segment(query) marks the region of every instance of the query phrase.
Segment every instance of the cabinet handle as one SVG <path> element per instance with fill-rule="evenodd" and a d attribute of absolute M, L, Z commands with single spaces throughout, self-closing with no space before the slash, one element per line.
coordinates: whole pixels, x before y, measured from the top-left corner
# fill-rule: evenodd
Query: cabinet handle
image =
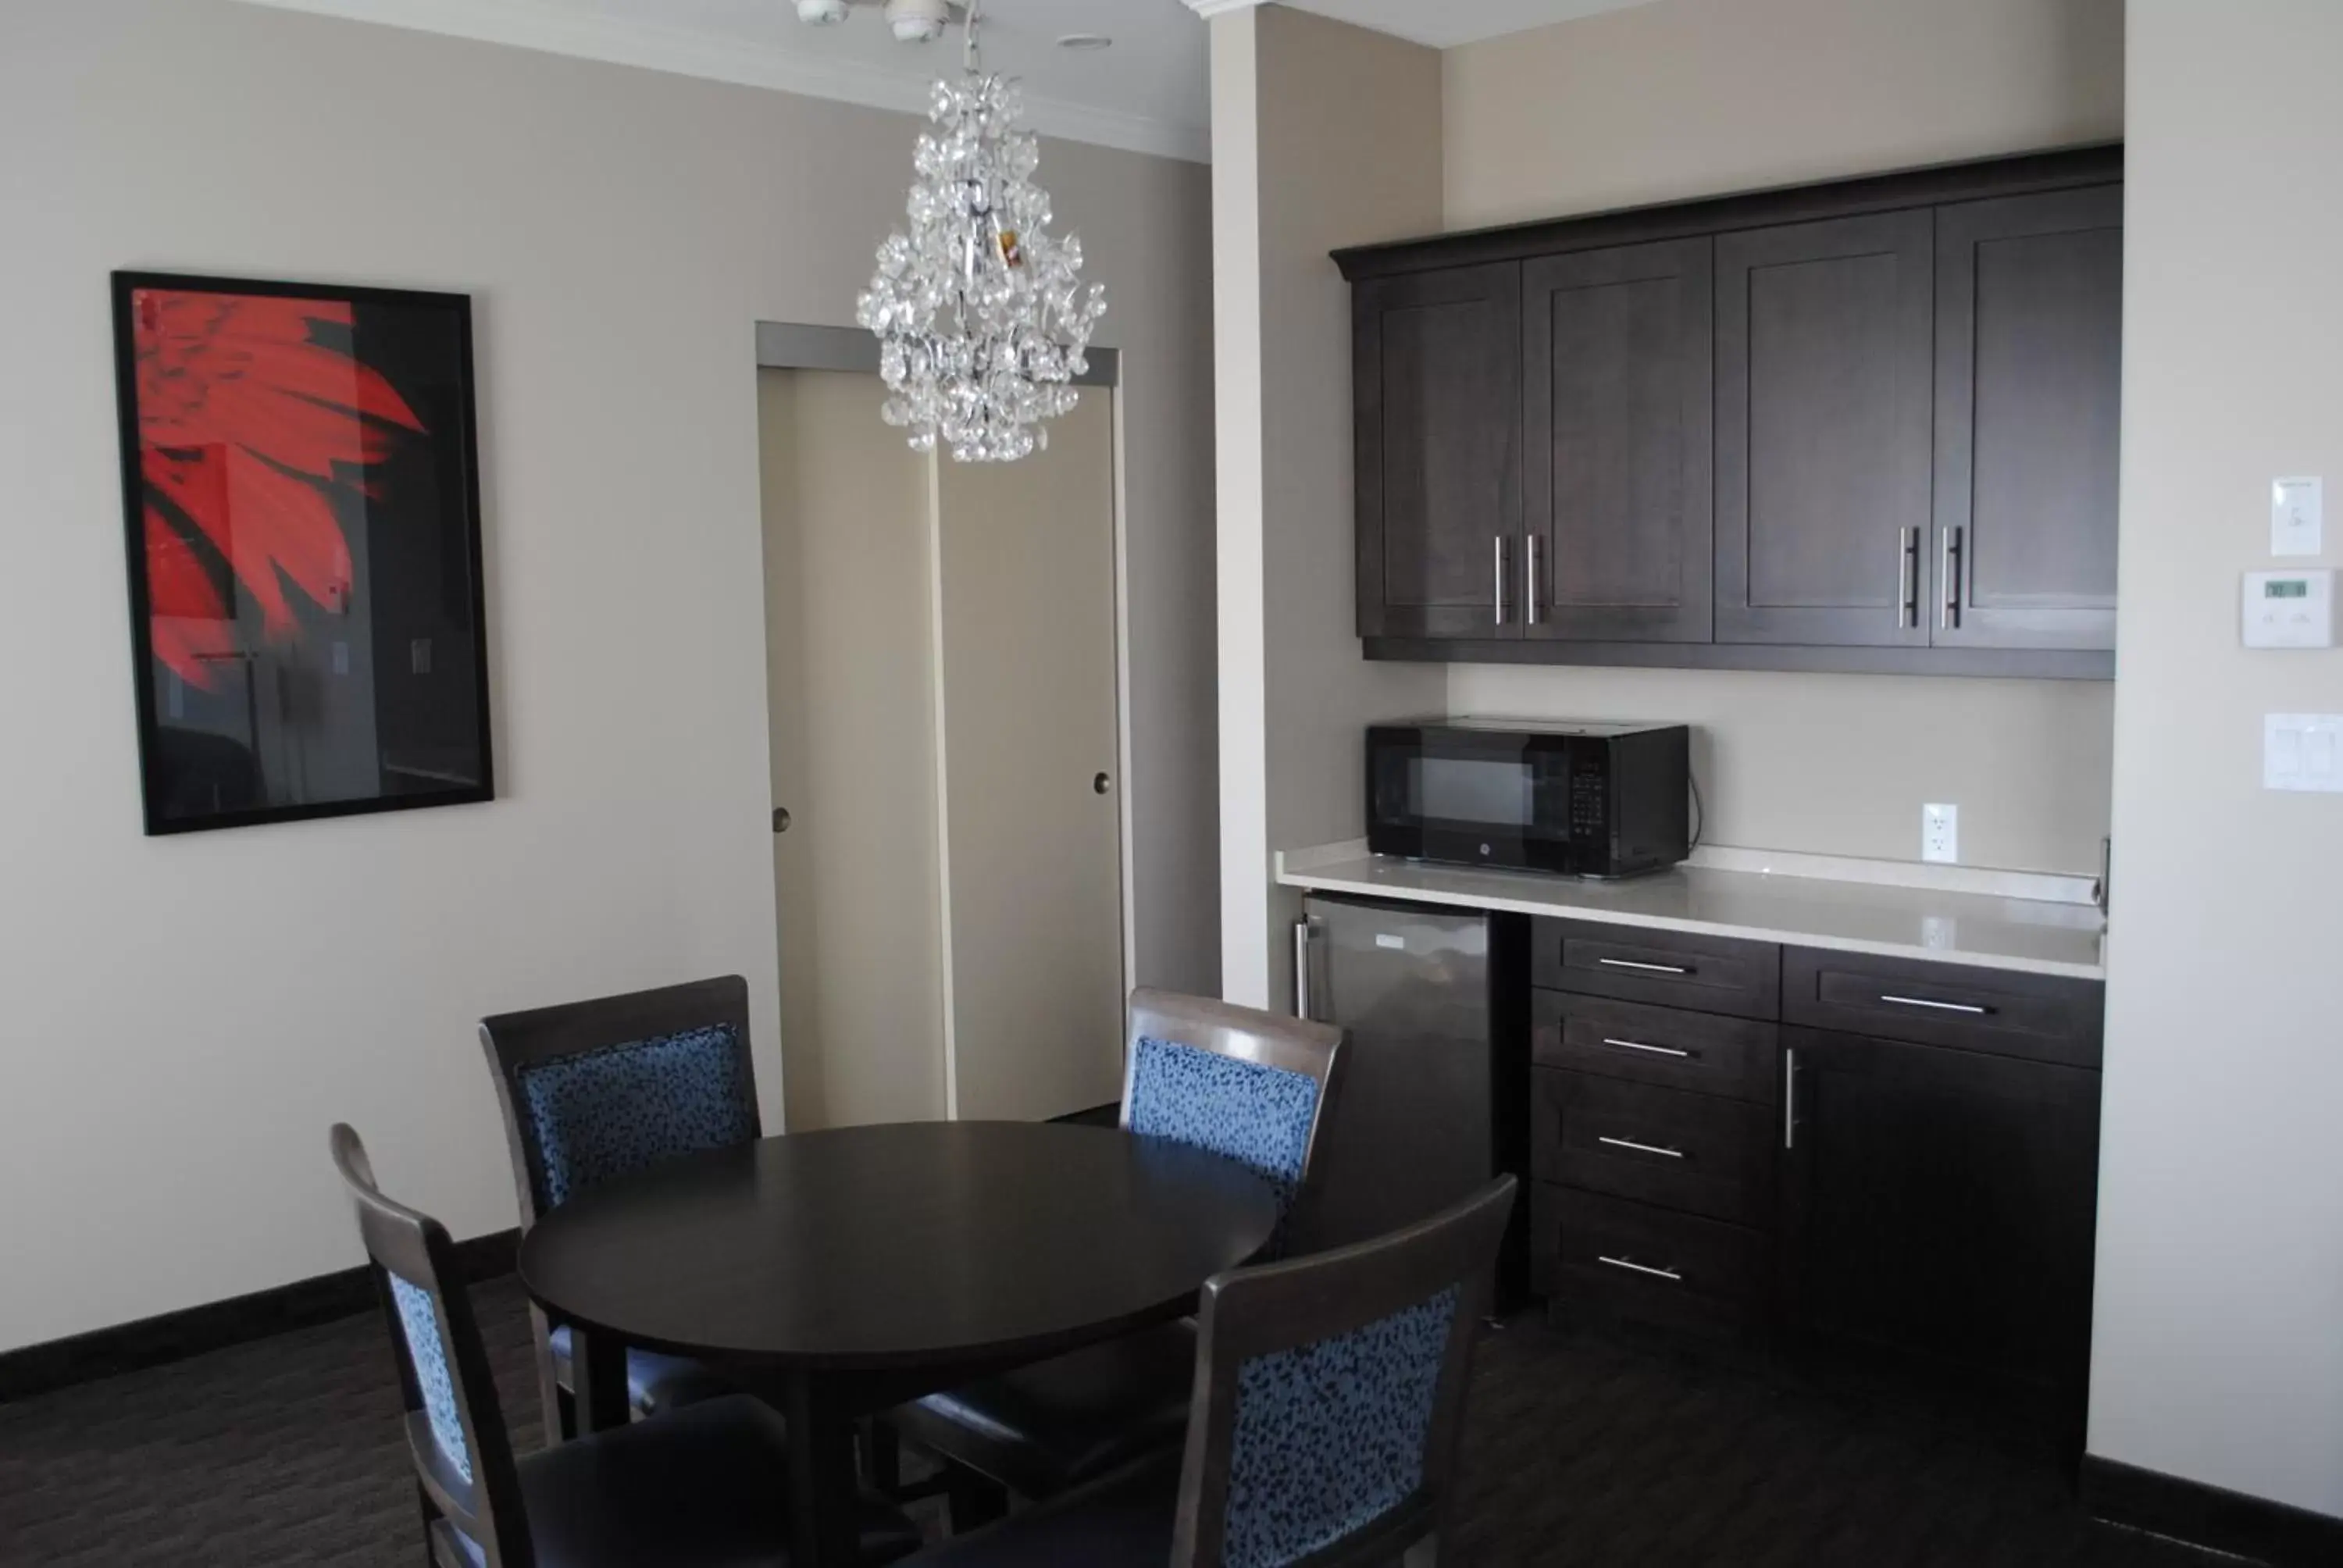
<path fill-rule="evenodd" d="M 1919 530 L 1916 527 L 1899 529 L 1898 576 L 1896 622 L 1898 630 L 1918 627 L 1920 614 L 1918 583 Z"/>
<path fill-rule="evenodd" d="M 1493 536 L 1493 603 L 1494 623 L 1499 626 L 1506 625 L 1507 618 L 1507 552 L 1505 536 Z"/>
<path fill-rule="evenodd" d="M 1795 1088 L 1796 1053 L 1794 1047 L 1785 1050 L 1784 1098 L 1784 1149 L 1794 1150 L 1796 1121 L 1795 1095 Z"/>
<path fill-rule="evenodd" d="M 1678 1271 L 1638 1263 L 1627 1258 L 1598 1255 L 1597 1261 L 1610 1267 L 1678 1282 L 1682 1282 L 1683 1275 Z"/>
<path fill-rule="evenodd" d="M 1603 1045 L 1629 1050 L 1656 1054 L 1680 1059 L 1690 1059 L 1694 1053 L 1687 1050 L 1615 1038 L 1604 1037 L 1601 1041 Z"/>
<path fill-rule="evenodd" d="M 1695 972 L 1693 969 L 1681 966 L 1606 958 L 1597 960 L 1599 966 L 1679 976 L 1689 976 Z"/>
<path fill-rule="evenodd" d="M 1525 624 L 1534 626 L 1542 624 L 1539 536 L 1534 533 L 1524 536 L 1523 598 Z"/>
<path fill-rule="evenodd" d="M 1680 1160 L 1684 1158 L 1683 1152 L 1676 1149 L 1636 1141 L 1603 1135 L 1598 1137 L 1599 1143 L 1621 1149 Z"/>
<path fill-rule="evenodd" d="M 1891 994 L 1882 994 L 1878 1000 L 1885 1003 L 1981 1017 L 1991 1015 L 1993 1010 L 1989 1007 L 1945 1001 Z"/>
<path fill-rule="evenodd" d="M 1297 1020 L 1308 1020 L 1310 1017 L 1310 993 L 1309 976 L 1311 951 L 1311 930 L 1308 918 L 1296 922 L 1293 931 L 1294 991 L 1294 1015 Z"/>
<path fill-rule="evenodd" d="M 1956 527 L 1947 529 L 1944 535 L 1942 561 L 1943 598 L 1940 606 L 1940 628 L 1958 629 L 1961 617 L 1961 578 L 1965 557 L 1963 528 Z"/>

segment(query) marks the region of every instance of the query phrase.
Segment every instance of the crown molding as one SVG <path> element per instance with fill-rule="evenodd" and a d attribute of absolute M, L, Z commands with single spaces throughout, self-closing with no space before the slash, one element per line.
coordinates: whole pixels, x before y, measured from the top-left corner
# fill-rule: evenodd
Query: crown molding
<path fill-rule="evenodd" d="M 849 103 L 925 117 L 928 108 L 930 75 L 879 69 L 861 63 L 818 59 L 768 45 L 749 44 L 670 25 L 589 15 L 536 0 L 242 0 L 245 4 L 423 32 Z M 1197 163 L 1210 162 L 1210 130 L 1034 95 L 1026 92 L 1027 124 L 1044 136 Z"/>
<path fill-rule="evenodd" d="M 1257 7 L 1266 0 L 1183 0 L 1189 7 L 1199 15 L 1208 19 L 1213 16 Z"/>

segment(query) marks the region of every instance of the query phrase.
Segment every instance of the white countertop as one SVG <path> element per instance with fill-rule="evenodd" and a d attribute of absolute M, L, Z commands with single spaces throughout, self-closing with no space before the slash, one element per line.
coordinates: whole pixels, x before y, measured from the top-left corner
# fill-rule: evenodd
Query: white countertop
<path fill-rule="evenodd" d="M 2103 980 L 2106 920 L 2096 905 L 2076 899 L 2086 879 L 1704 849 L 1674 870 L 1615 881 L 1422 862 L 1369 854 L 1363 840 L 1278 854 L 1277 880 L 1288 886 L 1432 904 L 1518 912 Z M 2009 897 L 2004 887 L 2052 897 Z M 1761 865 L 1798 867 L 1796 871 L 1744 869 Z"/>

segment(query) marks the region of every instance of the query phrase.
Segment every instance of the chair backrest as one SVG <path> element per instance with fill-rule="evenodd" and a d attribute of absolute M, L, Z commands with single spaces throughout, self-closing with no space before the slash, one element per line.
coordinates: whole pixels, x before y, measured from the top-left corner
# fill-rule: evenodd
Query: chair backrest
<path fill-rule="evenodd" d="M 1141 987 L 1132 992 L 1121 1122 L 1126 1131 L 1171 1138 L 1234 1159 L 1264 1178 L 1278 1192 L 1280 1221 L 1268 1251 L 1282 1256 L 1298 1229 L 1306 1230 L 1318 1137 L 1340 1087 L 1343 1035 L 1341 1028 L 1203 998 Z"/>
<path fill-rule="evenodd" d="M 749 1042 L 746 981 L 734 976 L 501 1015 L 482 1020 L 479 1035 L 496 1082 L 519 1195 L 523 1227 L 598 1182 L 683 1154 L 753 1141 L 761 1135 Z"/>
<path fill-rule="evenodd" d="M 488 1568 L 536 1568 L 511 1447 L 484 1348 L 449 1237 L 438 1221 L 382 1195 L 360 1137 L 347 1124 L 336 1124 L 329 1134 L 333 1160 L 356 1209 L 359 1230 L 378 1287 L 397 1362 L 411 1456 L 420 1489 L 428 1503 L 434 1558 L 444 1563 L 478 1563 Z"/>
<path fill-rule="evenodd" d="M 1194 1391 L 1172 1568 L 1275 1568 L 1392 1562 L 1428 1533 L 1453 1539 L 1453 1469 L 1468 1382 L 1471 1347 L 1489 1304 L 1494 1259 L 1513 1208 L 1515 1180 L 1506 1175 L 1457 1206 L 1385 1236 L 1292 1261 L 1228 1271 L 1203 1288 Z"/>

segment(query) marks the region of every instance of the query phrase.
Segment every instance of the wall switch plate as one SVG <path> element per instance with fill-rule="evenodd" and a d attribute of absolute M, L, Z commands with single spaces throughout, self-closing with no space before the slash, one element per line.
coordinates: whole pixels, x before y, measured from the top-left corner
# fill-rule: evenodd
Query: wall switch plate
<path fill-rule="evenodd" d="M 2277 478 L 2272 486 L 2271 554 L 2278 557 L 2317 556 L 2323 551 L 2323 480 L 2316 476 Z"/>
<path fill-rule="evenodd" d="M 2264 788 L 2285 791 L 2343 793 L 2343 715 L 2270 714 L 2265 716 Z"/>
<path fill-rule="evenodd" d="M 2241 603 L 2241 640 L 2247 648 L 2328 648 L 2335 646 L 2333 605 L 2335 572 L 2330 568 L 2308 568 L 2287 571 L 2250 571 L 2243 575 Z"/>
<path fill-rule="evenodd" d="M 1922 859 L 1927 862 L 1956 863 L 1958 859 L 1957 806 L 1951 804 L 1926 804 L 1923 809 Z"/>

